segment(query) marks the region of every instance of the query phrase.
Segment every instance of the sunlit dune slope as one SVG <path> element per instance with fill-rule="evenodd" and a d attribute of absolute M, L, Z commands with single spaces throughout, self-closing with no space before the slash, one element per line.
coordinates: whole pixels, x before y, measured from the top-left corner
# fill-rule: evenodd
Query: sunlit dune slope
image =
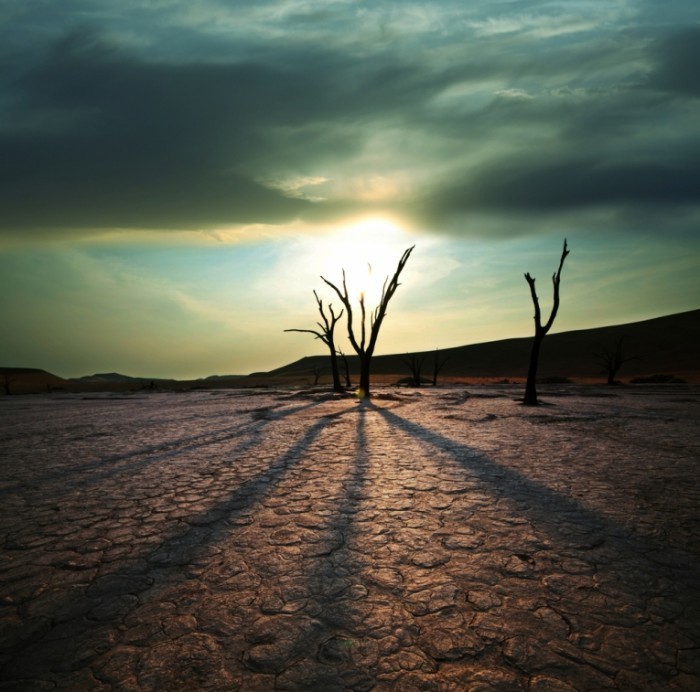
<path fill-rule="evenodd" d="M 666 373 L 692 381 L 700 382 L 700 359 L 698 347 L 700 340 L 700 309 L 688 312 L 627 324 L 550 334 L 545 339 L 541 354 L 539 373 L 540 377 L 566 377 L 585 380 L 602 378 L 601 354 L 614 351 L 620 338 L 624 337 L 622 348 L 624 357 L 636 357 L 624 364 L 618 378 L 625 381 L 635 377 Z M 504 378 L 523 378 L 526 374 L 532 337 L 524 337 L 439 350 L 438 357 L 446 362 L 440 372 L 441 377 Z M 407 362 L 414 354 L 375 355 L 372 370 L 375 375 L 409 373 Z M 310 372 L 328 362 L 327 356 L 314 356 L 305 358 L 270 372 L 269 375 L 299 375 Z M 432 374 L 434 351 L 426 351 L 422 375 L 429 378 Z M 357 365 L 353 357 L 350 362 L 352 370 Z"/>

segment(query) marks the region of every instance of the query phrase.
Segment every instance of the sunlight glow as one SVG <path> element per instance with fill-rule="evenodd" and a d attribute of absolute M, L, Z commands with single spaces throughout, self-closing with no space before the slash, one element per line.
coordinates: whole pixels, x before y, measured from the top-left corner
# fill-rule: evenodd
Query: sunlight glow
<path fill-rule="evenodd" d="M 322 240 L 319 250 L 321 254 L 319 266 L 323 268 L 321 274 L 340 288 L 342 284 L 342 272 L 345 271 L 348 290 L 351 299 L 358 299 L 364 294 L 367 307 L 371 309 L 380 302 L 383 284 L 387 278 L 392 276 L 403 253 L 412 243 L 410 237 L 393 221 L 384 217 L 370 217 L 352 223 L 339 229 Z"/>

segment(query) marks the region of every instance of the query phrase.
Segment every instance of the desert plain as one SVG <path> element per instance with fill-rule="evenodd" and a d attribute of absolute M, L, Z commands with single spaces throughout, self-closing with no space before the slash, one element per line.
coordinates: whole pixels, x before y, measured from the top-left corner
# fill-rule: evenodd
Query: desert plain
<path fill-rule="evenodd" d="M 564 385 L 540 388 L 544 406 L 522 407 L 520 386 L 495 385 L 403 389 L 379 386 L 369 402 L 315 388 L 85 394 L 60 393 L 0 398 L 0 690 L 534 690 L 700 690 L 700 489 L 698 485 L 700 390 L 696 385 L 617 387 Z"/>

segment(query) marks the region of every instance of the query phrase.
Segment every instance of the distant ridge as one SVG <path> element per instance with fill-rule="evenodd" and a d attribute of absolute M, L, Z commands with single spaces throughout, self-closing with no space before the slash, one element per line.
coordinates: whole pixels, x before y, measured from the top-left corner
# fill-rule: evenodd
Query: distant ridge
<path fill-rule="evenodd" d="M 160 378 L 134 377 L 114 372 L 110 373 L 98 373 L 77 378 L 71 378 L 71 381 L 80 382 L 100 382 L 113 383 L 128 382 L 171 381 Z"/>
<path fill-rule="evenodd" d="M 580 381 L 604 382 L 604 378 L 597 354 L 614 349 L 619 339 L 624 336 L 624 355 L 638 358 L 623 365 L 617 379 L 623 381 L 660 374 L 673 375 L 688 382 L 700 384 L 700 308 L 691 311 L 619 325 L 549 334 L 545 339 L 541 356 L 539 374 L 542 379 L 564 377 Z M 153 388 L 182 391 L 205 387 L 239 387 L 268 385 L 278 381 L 282 384 L 303 384 L 313 380 L 315 371 L 324 370 L 323 383 L 329 376 L 329 357 L 325 355 L 307 357 L 273 370 L 244 376 L 235 375 L 213 376 L 198 380 L 180 381 L 172 379 L 133 377 L 116 373 L 101 373 L 68 380 L 38 368 L 0 367 L 0 396 L 6 393 L 17 394 L 65 391 L 79 392 L 102 391 L 140 391 Z M 532 337 L 522 337 L 443 349 L 438 350 L 440 359 L 447 359 L 439 378 L 465 379 L 473 381 L 524 380 Z M 427 351 L 374 356 L 372 374 L 398 378 L 409 376 L 406 360 L 415 355 L 426 355 L 422 376 L 430 378 L 432 374 L 434 348 Z M 348 356 L 351 371 L 355 376 L 358 370 L 356 356 Z"/>
<path fill-rule="evenodd" d="M 541 378 L 564 377 L 601 381 L 602 369 L 596 354 L 614 349 L 619 339 L 624 336 L 623 348 L 625 355 L 639 358 L 625 364 L 620 370 L 619 379 L 623 380 L 660 373 L 668 373 L 700 383 L 700 309 L 626 324 L 548 334 L 544 342 L 541 355 L 539 374 Z M 440 373 L 442 377 L 502 378 L 523 378 L 526 374 L 532 337 L 523 337 L 442 349 L 438 352 L 440 357 L 447 360 Z M 425 354 L 424 376 L 430 376 L 434 350 L 402 354 L 378 355 L 373 358 L 372 373 L 377 374 L 410 374 L 405 359 L 413 355 Z M 314 369 L 328 364 L 328 356 L 310 356 L 271 371 L 266 376 L 289 376 L 313 373 Z M 348 358 L 352 371 L 357 368 L 357 359 L 353 356 Z"/>
<path fill-rule="evenodd" d="M 214 381 L 238 379 L 239 378 L 246 377 L 246 375 L 237 375 L 232 374 L 228 375 L 213 375 L 202 378 L 206 381 Z"/>
<path fill-rule="evenodd" d="M 48 392 L 70 388 L 71 382 L 59 377 L 42 369 L 17 367 L 0 367 L 0 394 L 18 394 L 40 392 Z"/>

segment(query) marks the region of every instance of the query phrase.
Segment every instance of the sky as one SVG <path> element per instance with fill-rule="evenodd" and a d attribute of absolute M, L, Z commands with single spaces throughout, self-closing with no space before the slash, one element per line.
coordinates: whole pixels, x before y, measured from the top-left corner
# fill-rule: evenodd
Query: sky
<path fill-rule="evenodd" d="M 415 246 L 382 328 L 376 353 L 400 353 L 532 335 L 533 308 L 524 272 L 533 274 L 546 318 L 564 237 L 571 251 L 562 272 L 561 305 L 553 332 L 617 324 L 700 308 L 700 4 L 695 0 L 492 0 L 406 0 L 229 0 L 0 0 L 0 366 L 38 367 L 68 378 L 112 370 L 133 376 L 191 378 L 269 370 L 327 349 L 309 334 L 285 333 L 286 328 L 314 328 L 319 317 L 313 291 L 339 311 L 340 303 L 319 277 L 338 283 L 345 268 L 351 297 L 366 292 L 368 303 L 407 247 Z M 340 348 L 352 352 L 339 325 Z"/>

